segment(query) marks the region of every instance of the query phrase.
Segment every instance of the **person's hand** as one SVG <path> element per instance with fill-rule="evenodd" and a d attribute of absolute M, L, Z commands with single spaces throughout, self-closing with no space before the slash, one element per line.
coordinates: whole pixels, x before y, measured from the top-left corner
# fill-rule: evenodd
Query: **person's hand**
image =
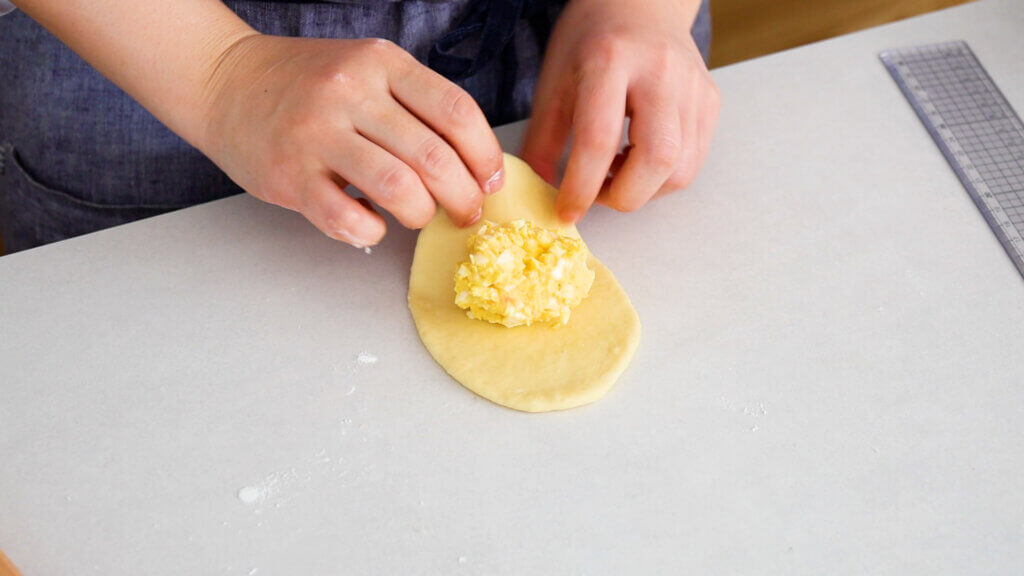
<path fill-rule="evenodd" d="M 241 187 L 260 199 L 300 212 L 327 236 L 358 246 L 376 245 L 385 233 L 385 222 L 367 201 L 350 198 L 343 190 L 350 183 L 407 227 L 420 228 L 430 221 L 439 203 L 456 224 L 469 225 L 479 219 L 484 194 L 497 191 L 503 185 L 503 153 L 482 112 L 468 93 L 418 62 L 400 47 L 383 40 L 318 40 L 253 35 L 238 43 L 224 57 L 208 88 L 211 95 L 206 134 L 200 147 Z"/>
<path fill-rule="evenodd" d="M 557 201 L 558 216 L 571 223 L 581 218 L 595 200 L 623 212 L 636 210 L 657 195 L 685 188 L 694 178 L 707 153 L 717 121 L 720 101 L 718 91 L 689 32 L 700 1 L 694 0 L 645 0 L 637 3 L 618 0 L 571 0 L 560 18 L 551 37 L 536 90 L 533 111 L 521 155 L 542 176 L 551 182 L 571 131 L 574 140 Z M 623 122 L 629 116 L 629 146 L 620 151 Z"/>

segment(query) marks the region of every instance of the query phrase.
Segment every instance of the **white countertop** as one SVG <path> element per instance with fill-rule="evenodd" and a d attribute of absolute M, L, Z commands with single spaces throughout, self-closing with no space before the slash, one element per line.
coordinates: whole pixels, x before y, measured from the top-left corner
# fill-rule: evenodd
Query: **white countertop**
<path fill-rule="evenodd" d="M 536 416 L 500 408 L 460 387 L 433 362 L 417 338 L 405 301 L 414 234 L 394 228 L 371 256 L 324 238 L 295 214 L 241 196 L 0 259 L 0 545 L 26 575 L 627 574 L 1019 574 L 1024 559 L 1024 283 L 876 56 L 885 48 L 956 39 L 967 40 L 1015 108 L 1024 110 L 1024 5 L 1016 0 L 985 1 L 714 71 L 724 97 L 721 125 L 708 163 L 695 186 L 631 216 L 598 209 L 581 226 L 584 236 L 629 292 L 645 326 L 634 362 L 605 400 L 582 409 Z M 520 126 L 500 131 L 512 150 Z"/>

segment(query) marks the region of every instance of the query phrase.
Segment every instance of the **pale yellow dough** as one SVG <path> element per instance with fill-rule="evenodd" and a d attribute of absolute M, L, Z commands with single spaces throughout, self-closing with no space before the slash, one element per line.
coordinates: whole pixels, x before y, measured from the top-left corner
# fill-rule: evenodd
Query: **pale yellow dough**
<path fill-rule="evenodd" d="M 435 218 L 419 234 L 412 266 L 408 299 L 417 330 L 426 348 L 445 370 L 468 389 L 500 405 L 531 413 L 573 408 L 598 400 L 607 392 L 630 362 L 640 338 L 640 321 L 627 296 L 610 271 L 590 253 L 587 262 L 597 275 L 589 296 L 572 312 L 570 322 L 564 326 L 533 325 L 510 328 L 467 317 L 454 303 L 454 274 L 460 263 L 468 258 L 467 237 L 477 228 L 458 229 L 440 208 Z M 544 227 L 557 229 L 578 238 L 576 227 L 563 225 L 556 217 L 554 205 L 556 191 L 517 157 L 505 155 L 505 185 L 499 193 L 486 199 L 482 218 L 502 225 L 516 219 L 526 219 Z"/>

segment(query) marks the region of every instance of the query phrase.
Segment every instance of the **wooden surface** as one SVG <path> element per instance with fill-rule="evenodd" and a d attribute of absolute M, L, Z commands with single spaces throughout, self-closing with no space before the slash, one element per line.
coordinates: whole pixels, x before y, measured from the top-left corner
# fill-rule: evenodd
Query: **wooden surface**
<path fill-rule="evenodd" d="M 0 551 L 0 576 L 21 576 L 20 572 L 17 569 L 10 560 L 6 557 L 2 551 Z"/>
<path fill-rule="evenodd" d="M 713 34 L 712 38 L 711 67 L 721 66 L 913 16 L 965 3 L 970 0 L 822 0 L 811 2 L 804 0 L 711 0 Z"/>

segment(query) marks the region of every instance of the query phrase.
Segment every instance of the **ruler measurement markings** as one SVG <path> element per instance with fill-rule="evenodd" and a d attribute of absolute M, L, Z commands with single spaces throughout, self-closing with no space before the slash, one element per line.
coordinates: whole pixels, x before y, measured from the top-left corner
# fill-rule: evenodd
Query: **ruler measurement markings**
<path fill-rule="evenodd" d="M 879 56 L 913 107 L 1019 271 L 1024 275 L 1024 136 L 1024 125 L 967 45 L 961 41 L 941 44 L 885 51 Z"/>

